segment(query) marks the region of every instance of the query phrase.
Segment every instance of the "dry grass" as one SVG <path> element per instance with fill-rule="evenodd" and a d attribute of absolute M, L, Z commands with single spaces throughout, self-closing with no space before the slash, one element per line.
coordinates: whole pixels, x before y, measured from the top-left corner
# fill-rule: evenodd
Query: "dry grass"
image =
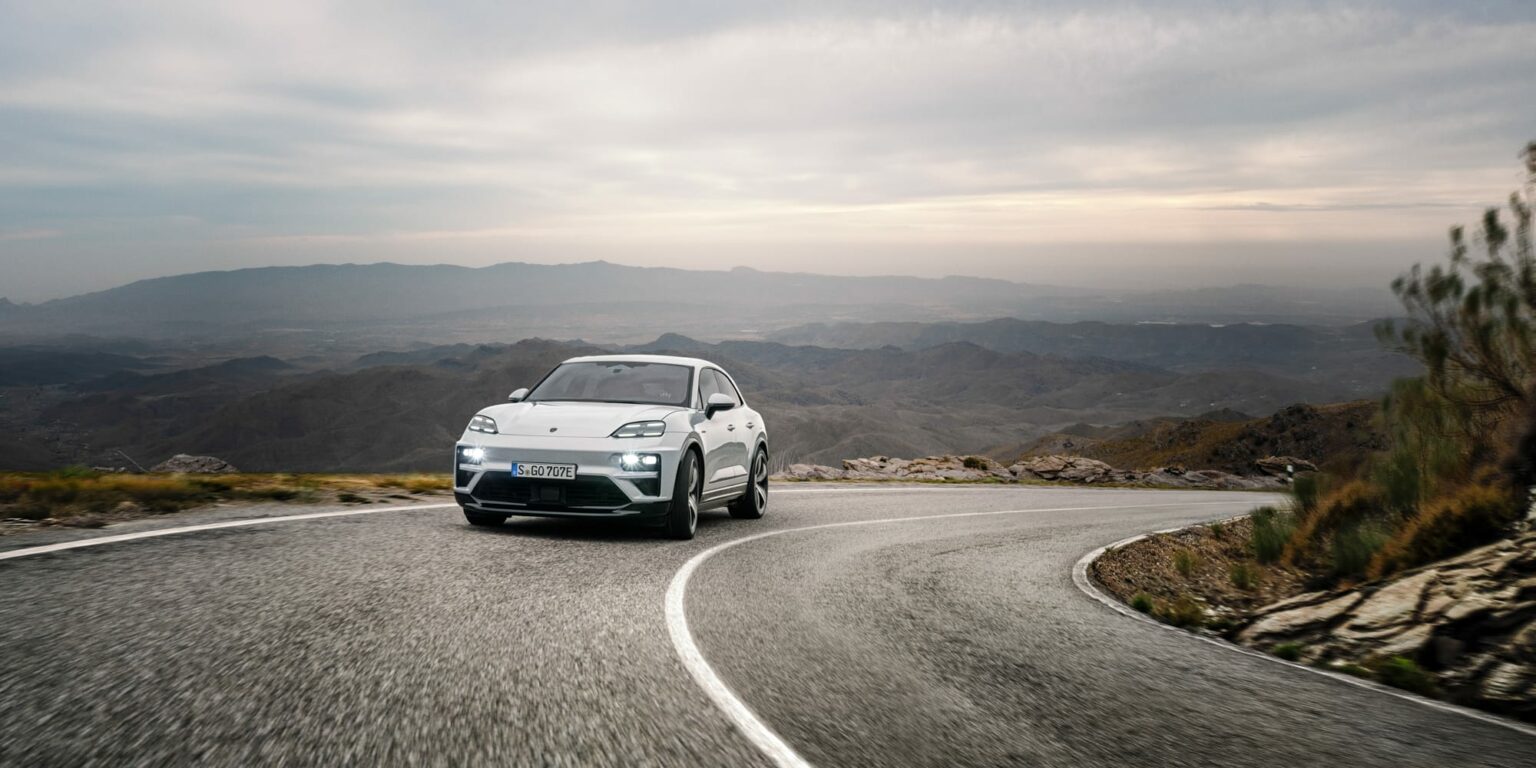
<path fill-rule="evenodd" d="M 1097 582 L 1123 602 L 1140 597 L 1152 614 L 1170 622 L 1186 622 L 1195 614 L 1187 608 L 1189 599 L 1244 612 L 1300 592 L 1303 574 L 1279 564 L 1266 565 L 1255 562 L 1251 550 L 1253 519 L 1241 518 L 1215 526 L 1198 526 L 1170 533 L 1153 535 L 1127 546 L 1110 550 L 1092 564 L 1091 571 Z M 1234 569 L 1242 573 L 1234 579 Z"/>
<path fill-rule="evenodd" d="M 1499 537 L 1522 510 L 1512 504 L 1509 494 L 1501 488 L 1484 485 L 1466 486 L 1429 504 L 1402 526 L 1375 554 L 1369 568 L 1370 578 L 1381 578 L 1395 572 L 1454 555 Z"/>
<path fill-rule="evenodd" d="M 451 491 L 451 478 L 447 475 L 416 474 L 396 475 L 240 474 L 217 475 L 99 473 L 75 467 L 44 473 L 0 472 L 0 519 L 19 520 L 93 527 L 113 521 L 166 513 L 223 502 L 274 502 L 319 503 L 339 500 L 358 501 L 409 498 L 413 495 Z"/>

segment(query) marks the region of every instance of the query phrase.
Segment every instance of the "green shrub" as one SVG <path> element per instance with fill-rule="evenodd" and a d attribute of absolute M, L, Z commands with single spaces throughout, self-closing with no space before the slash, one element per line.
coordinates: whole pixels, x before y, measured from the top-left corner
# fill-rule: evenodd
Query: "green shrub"
<path fill-rule="evenodd" d="M 1154 604 L 1151 596 L 1144 592 L 1138 593 L 1132 597 L 1129 604 L 1134 609 L 1143 613 L 1149 613 L 1153 610 Z"/>
<path fill-rule="evenodd" d="M 1190 578 L 1199 565 L 1200 561 L 1199 557 L 1192 551 L 1188 549 L 1180 549 L 1173 554 L 1173 564 L 1176 571 L 1184 578 Z"/>
<path fill-rule="evenodd" d="M 1273 655 L 1284 660 L 1293 662 L 1298 661 L 1301 657 L 1303 648 L 1299 643 L 1289 642 L 1276 644 L 1271 651 Z"/>
<path fill-rule="evenodd" d="M 986 461 L 983 458 L 975 456 L 966 456 L 963 460 L 963 466 L 968 469 L 979 470 L 985 470 L 988 466 Z"/>
<path fill-rule="evenodd" d="M 1188 594 L 1182 594 L 1173 602 L 1162 607 L 1158 614 L 1161 619 L 1167 623 L 1181 627 L 1197 627 L 1203 624 L 1205 620 L 1205 612 L 1202 606 Z"/>
<path fill-rule="evenodd" d="M 1308 516 L 1296 518 L 1294 529 L 1285 548 L 1284 560 L 1294 565 L 1326 572 L 1330 570 L 1332 561 L 1332 545 L 1335 533 L 1382 517 L 1381 495 L 1374 485 L 1361 481 L 1354 481 L 1324 495 L 1318 502 L 1316 510 Z"/>
<path fill-rule="evenodd" d="M 1254 564 L 1246 562 L 1238 562 L 1231 565 L 1229 569 L 1229 575 L 1231 583 L 1238 588 L 1244 590 L 1252 590 L 1257 584 L 1260 577 L 1259 570 Z"/>
<path fill-rule="evenodd" d="M 1377 523 L 1366 521 L 1334 531 L 1331 548 L 1331 573 L 1335 578 L 1344 579 L 1358 578 L 1365 575 L 1376 555 L 1389 540 L 1388 533 Z"/>
<path fill-rule="evenodd" d="M 98 477 L 101 473 L 82 465 L 72 465 L 57 469 L 50 473 L 53 477 L 61 479 L 92 479 Z"/>
<path fill-rule="evenodd" d="M 1316 473 L 1308 473 L 1296 477 L 1289 489 L 1294 511 L 1304 517 L 1311 515 L 1317 509 L 1321 488 L 1321 479 Z"/>
<path fill-rule="evenodd" d="M 1388 658 L 1373 660 L 1368 666 L 1383 684 L 1427 696 L 1434 695 L 1437 689 L 1435 678 L 1412 660 L 1401 656 L 1396 656 Z"/>
<path fill-rule="evenodd" d="M 1219 539 L 1225 534 L 1225 525 L 1221 522 L 1217 522 L 1210 524 L 1209 529 L 1213 537 Z"/>
<path fill-rule="evenodd" d="M 1273 507 L 1266 506 L 1255 509 L 1251 516 L 1252 522 L 1251 547 L 1254 555 L 1260 563 L 1272 563 L 1278 561 L 1283 554 L 1295 528 L 1295 515 L 1281 512 Z"/>

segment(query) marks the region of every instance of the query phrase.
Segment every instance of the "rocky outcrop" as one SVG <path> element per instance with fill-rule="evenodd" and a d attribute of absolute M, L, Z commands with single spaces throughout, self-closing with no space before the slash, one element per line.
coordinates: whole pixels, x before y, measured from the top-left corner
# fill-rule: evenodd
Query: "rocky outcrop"
<path fill-rule="evenodd" d="M 1015 476 L 1025 479 L 1056 480 L 1089 483 L 1109 481 L 1115 474 L 1115 469 L 1105 462 L 1082 457 L 1063 455 L 1052 455 L 1026 458 L 1009 468 Z"/>
<path fill-rule="evenodd" d="M 1268 650 L 1285 643 L 1293 646 L 1303 662 L 1340 667 L 1365 666 L 1395 657 L 1407 659 L 1433 676 L 1434 683 L 1447 698 L 1529 719 L 1536 719 L 1536 533 L 1530 533 L 1398 576 L 1390 581 L 1349 590 L 1307 593 L 1261 609 L 1234 636 L 1237 641 Z"/>
<path fill-rule="evenodd" d="M 1153 487 L 1254 490 L 1278 489 L 1284 486 L 1281 478 L 1265 475 L 1241 476 L 1214 470 L 1188 471 L 1175 467 L 1146 471 L 1117 469 L 1101 461 L 1082 457 L 1061 455 L 1029 457 L 1007 467 L 987 457 L 946 455 L 913 459 L 904 459 L 881 456 L 845 460 L 841 468 L 810 464 L 793 464 L 775 477 L 786 480 L 874 480 L 1008 482 L 1056 482 L 1078 484 L 1108 484 Z"/>
<path fill-rule="evenodd" d="M 153 467 L 149 471 L 156 473 L 228 474 L 240 472 L 237 468 L 225 461 L 216 457 L 208 456 L 196 456 L 185 454 L 178 454 Z"/>
<path fill-rule="evenodd" d="M 1316 465 L 1309 461 L 1291 456 L 1268 456 L 1255 461 L 1255 467 L 1262 473 L 1275 477 L 1286 477 L 1296 473 L 1319 471 Z"/>

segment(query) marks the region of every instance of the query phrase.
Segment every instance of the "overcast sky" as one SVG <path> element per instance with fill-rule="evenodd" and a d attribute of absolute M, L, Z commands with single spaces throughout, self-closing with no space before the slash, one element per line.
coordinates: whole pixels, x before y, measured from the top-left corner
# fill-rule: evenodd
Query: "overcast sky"
<path fill-rule="evenodd" d="M 1026 281 L 1124 286 L 1244 282 L 1365 284 L 1379 282 L 1415 260 L 1437 258 L 1445 228 L 1499 202 L 1521 182 L 1516 151 L 1536 134 L 1536 13 L 1531 2 L 1085 3 L 575 2 L 143 2 L 47 3 L 0 0 L 0 295 L 30 302 L 182 271 L 321 262 L 613 261 L 642 265 L 930 275 L 975 274 Z"/>

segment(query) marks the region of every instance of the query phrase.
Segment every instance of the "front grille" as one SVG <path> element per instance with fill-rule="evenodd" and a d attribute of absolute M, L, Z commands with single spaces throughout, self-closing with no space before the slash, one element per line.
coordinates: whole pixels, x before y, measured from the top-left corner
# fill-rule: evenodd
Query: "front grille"
<path fill-rule="evenodd" d="M 550 482 L 499 474 L 484 474 L 472 492 L 473 496 L 481 501 L 550 508 L 583 507 L 617 508 L 629 504 L 629 498 L 605 476 L 578 476 L 574 482 Z"/>

